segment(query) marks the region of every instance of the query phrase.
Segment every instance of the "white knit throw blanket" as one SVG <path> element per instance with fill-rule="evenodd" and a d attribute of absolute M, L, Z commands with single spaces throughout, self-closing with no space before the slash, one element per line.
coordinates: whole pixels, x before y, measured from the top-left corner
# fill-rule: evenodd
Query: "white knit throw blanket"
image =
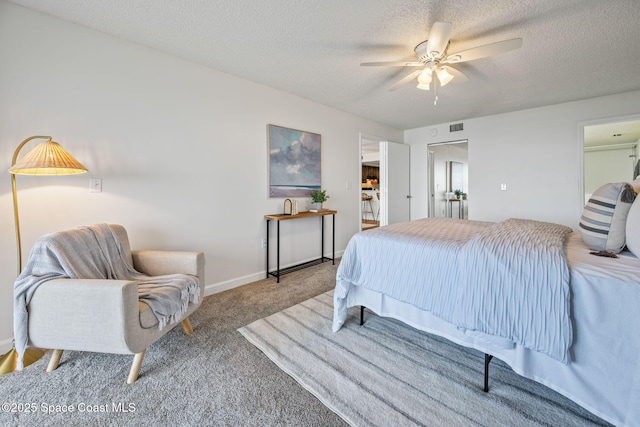
<path fill-rule="evenodd" d="M 27 264 L 14 284 L 14 331 L 15 347 L 19 356 L 18 369 L 23 369 L 23 356 L 28 344 L 28 314 L 27 307 L 36 289 L 46 281 L 59 278 L 133 280 L 138 282 L 139 299 L 148 304 L 158 319 L 160 329 L 181 320 L 190 302 L 198 303 L 200 290 L 198 277 L 181 274 L 175 274 L 159 276 L 148 276 L 138 272 L 130 265 L 120 241 L 114 231 L 106 224 L 98 224 L 44 235 L 37 240 L 32 250 Z"/>

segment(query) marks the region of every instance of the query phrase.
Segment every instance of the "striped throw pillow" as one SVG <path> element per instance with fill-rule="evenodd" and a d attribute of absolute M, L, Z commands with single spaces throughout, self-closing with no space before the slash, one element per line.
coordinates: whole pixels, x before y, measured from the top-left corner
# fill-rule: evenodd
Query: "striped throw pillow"
<path fill-rule="evenodd" d="M 625 244 L 626 223 L 629 210 L 635 197 L 633 189 L 629 183 L 608 183 L 595 191 L 585 206 L 579 225 L 579 230 L 583 241 L 589 248 L 595 251 L 605 251 L 613 253 L 618 253 L 624 248 Z"/>

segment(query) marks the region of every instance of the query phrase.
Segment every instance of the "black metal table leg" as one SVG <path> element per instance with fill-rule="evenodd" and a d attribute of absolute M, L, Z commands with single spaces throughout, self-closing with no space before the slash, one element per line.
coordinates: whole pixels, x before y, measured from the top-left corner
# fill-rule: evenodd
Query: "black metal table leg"
<path fill-rule="evenodd" d="M 266 222 L 266 278 L 269 278 L 269 228 L 270 220 L 267 219 Z"/>
<path fill-rule="evenodd" d="M 324 216 L 321 216 L 321 256 L 320 258 L 321 262 L 324 262 Z"/>
<path fill-rule="evenodd" d="M 335 265 L 335 214 L 333 214 L 332 217 L 332 265 Z"/>
<path fill-rule="evenodd" d="M 277 277 L 277 283 L 279 283 L 280 275 L 280 221 L 276 221 L 277 223 L 277 273 L 276 271 Z"/>

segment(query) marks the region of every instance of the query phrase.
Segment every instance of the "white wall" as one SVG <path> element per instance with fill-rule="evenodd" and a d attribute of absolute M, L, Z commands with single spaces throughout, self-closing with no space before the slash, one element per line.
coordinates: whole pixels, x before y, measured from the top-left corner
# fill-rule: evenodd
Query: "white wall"
<path fill-rule="evenodd" d="M 629 156 L 635 154 L 637 148 L 631 147 L 625 148 L 620 148 L 604 149 L 585 151 L 584 156 L 584 166 L 585 176 L 584 181 L 585 201 L 601 186 L 605 183 L 614 182 L 627 182 L 635 180 L 633 174 L 637 158 Z"/>
<path fill-rule="evenodd" d="M 14 149 L 26 137 L 40 134 L 51 135 L 91 171 L 88 175 L 52 178 L 18 176 L 24 258 L 39 235 L 84 224 L 107 222 L 124 224 L 134 248 L 204 250 L 206 257 L 206 280 L 209 292 L 225 289 L 265 277 L 265 252 L 260 243 L 265 234 L 264 214 L 283 212 L 283 199 L 267 198 L 267 124 L 276 124 L 322 134 L 322 185 L 331 197 L 326 206 L 340 211 L 336 218 L 336 248 L 339 254 L 359 227 L 359 131 L 402 141 L 401 131 L 128 42 L 10 4 L 0 0 L 0 171 L 8 170 Z M 0 184 L 0 353 L 10 348 L 12 333 L 12 286 L 17 271 L 9 173 L 3 178 Z M 319 256 L 319 218 L 282 223 L 282 265 Z M 89 177 L 103 179 L 103 193 L 89 193 Z M 36 144 L 32 141 L 22 153 Z M 330 250 L 328 232 L 326 250 Z"/>
<path fill-rule="evenodd" d="M 584 122 L 600 119 L 624 116 L 640 113 L 640 91 L 626 93 L 467 120 L 463 120 L 465 130 L 449 134 L 449 123 L 405 131 L 405 143 L 411 144 L 412 162 L 412 220 L 427 216 L 427 192 L 426 150 L 429 143 L 469 139 L 469 190 L 470 199 L 469 220 L 498 221 L 512 217 L 529 218 L 560 223 L 576 229 L 583 205 L 582 184 L 582 156 L 581 135 Z M 500 183 L 507 183 L 507 191 L 500 191 Z"/>

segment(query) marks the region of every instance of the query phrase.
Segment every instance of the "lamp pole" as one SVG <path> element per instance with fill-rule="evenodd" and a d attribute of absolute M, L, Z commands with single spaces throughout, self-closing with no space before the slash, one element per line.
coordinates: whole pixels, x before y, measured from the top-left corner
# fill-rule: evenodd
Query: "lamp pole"
<path fill-rule="evenodd" d="M 22 257 L 21 238 L 19 220 L 18 202 L 17 195 L 16 178 L 14 173 L 11 173 L 11 179 L 13 203 L 16 240 L 17 252 L 17 275 L 20 276 L 22 269 Z M 51 140 L 52 136 L 31 136 L 23 141 L 16 149 L 13 156 L 11 165 L 12 167 L 16 164 L 19 153 L 25 144 L 34 139 L 46 139 Z"/>

